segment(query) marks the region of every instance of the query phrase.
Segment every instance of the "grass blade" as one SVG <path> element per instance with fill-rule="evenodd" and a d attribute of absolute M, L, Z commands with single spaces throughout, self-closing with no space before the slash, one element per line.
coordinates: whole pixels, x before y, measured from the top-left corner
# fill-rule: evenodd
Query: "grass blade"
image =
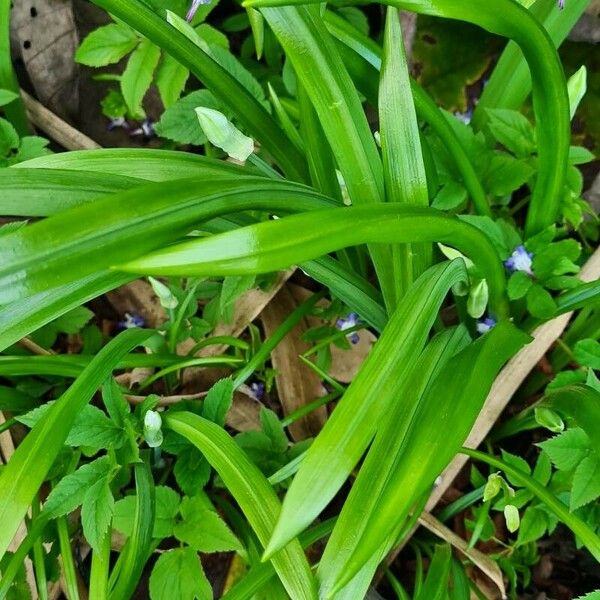
<path fill-rule="evenodd" d="M 197 446 L 218 473 L 244 513 L 261 543 L 265 545 L 271 533 L 280 510 L 280 503 L 273 489 L 264 476 L 224 430 L 216 425 L 192 413 L 180 412 L 170 412 L 165 419 L 165 424 Z M 274 568 L 291 597 L 297 600 L 313 600 L 317 597 L 313 577 L 299 542 L 295 539 L 271 558 Z"/>

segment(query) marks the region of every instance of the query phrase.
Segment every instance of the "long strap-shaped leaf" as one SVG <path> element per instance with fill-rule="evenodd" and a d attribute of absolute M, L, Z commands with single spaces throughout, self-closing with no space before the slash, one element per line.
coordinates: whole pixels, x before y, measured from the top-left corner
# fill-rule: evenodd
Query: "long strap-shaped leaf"
<path fill-rule="evenodd" d="M 386 419 L 377 433 L 373 448 L 383 452 L 391 444 L 395 445 L 394 430 L 400 425 L 402 444 L 385 486 L 374 509 L 364 517 L 364 532 L 356 544 L 353 555 L 343 564 L 337 563 L 322 585 L 332 592 L 346 583 L 379 551 L 381 559 L 391 549 L 391 545 L 381 546 L 391 531 L 399 530 L 416 500 L 430 489 L 435 479 L 458 452 L 472 427 L 495 378 L 504 363 L 532 338 L 506 321 L 499 324 L 488 333 L 450 359 L 424 394 L 406 428 L 393 419 Z"/>
<path fill-rule="evenodd" d="M 280 503 L 273 489 L 265 477 L 223 429 L 212 423 L 194 414 L 185 412 L 176 412 L 167 414 L 165 425 L 186 438 L 201 450 L 208 461 L 216 470 L 244 513 L 261 543 L 266 544 L 272 531 L 281 508 Z M 271 558 L 274 568 L 289 594 L 295 600 L 312 600 L 316 598 L 315 582 L 300 544 L 297 540 L 293 540 Z"/>
<path fill-rule="evenodd" d="M 476 263 L 486 278 L 490 289 L 490 305 L 498 316 L 503 317 L 508 314 L 504 293 L 505 278 L 503 266 L 488 238 L 474 227 L 435 209 L 403 206 L 391 204 L 328 210 L 285 217 L 274 221 L 260 223 L 222 234 L 174 245 L 125 264 L 119 264 L 117 269 L 146 274 L 171 275 L 233 275 L 269 272 L 285 268 L 348 246 L 366 243 L 442 242 L 460 250 Z"/>
<path fill-rule="evenodd" d="M 365 530 L 369 517 L 377 508 L 381 494 L 396 463 L 403 437 L 406 433 L 425 389 L 435 378 L 445 363 L 459 350 L 471 341 L 464 326 L 453 330 L 449 329 L 438 335 L 428 344 L 399 389 L 396 402 L 390 404 L 386 413 L 386 421 L 394 424 L 395 432 L 390 436 L 390 428 L 382 423 L 382 431 L 378 431 L 359 473 L 345 502 L 319 565 L 318 575 L 324 587 L 334 579 L 344 567 L 354 552 Z M 381 533 L 382 543 L 389 533 L 389 530 Z M 345 587 L 352 587 L 357 593 L 355 580 Z M 367 582 L 372 577 L 366 577 Z"/>
<path fill-rule="evenodd" d="M 248 210 L 261 210 L 284 212 L 331 206 L 337 204 L 305 186 L 281 180 L 241 176 L 220 180 L 191 179 L 149 184 L 72 209 L 0 237 L 0 303 L 4 304 L 91 275 L 119 262 L 142 255 L 152 249 L 173 241 L 187 233 L 201 222 L 220 215 Z"/>
<path fill-rule="evenodd" d="M 267 555 L 276 551 L 311 523 L 336 494 L 364 452 L 372 438 L 381 412 L 389 402 L 397 398 L 398 383 L 416 359 L 425 342 L 438 310 L 449 289 L 467 275 L 460 260 L 431 268 L 416 281 L 397 308 L 363 366 L 306 454 L 285 498 L 281 515 L 267 549 Z"/>
<path fill-rule="evenodd" d="M 428 191 L 420 139 L 420 133 L 410 86 L 407 61 L 400 24 L 399 11 L 389 6 L 386 14 L 383 58 L 380 79 L 378 108 L 379 114 L 381 147 L 383 160 L 386 201 L 425 207 L 429 205 Z M 415 278 L 419 276 L 431 263 L 431 246 L 424 244 L 405 244 L 392 246 L 393 264 L 397 280 L 396 301 L 403 295 Z"/>
<path fill-rule="evenodd" d="M 460 0 L 386 0 L 386 4 L 418 13 L 470 22 L 498 35 L 513 39 L 521 49 L 531 71 L 534 110 L 536 115 L 539 165 L 539 170 L 527 217 L 526 228 L 527 235 L 535 234 L 556 221 L 563 193 L 570 138 L 570 124 L 569 105 L 565 78 L 559 58 L 551 39 L 543 27 L 524 7 L 514 0 L 471 0 L 467 2 Z M 309 4 L 319 0 L 246 0 L 243 5 L 257 7 L 278 6 L 284 4 Z"/>
<path fill-rule="evenodd" d="M 374 106 L 378 103 L 377 74 L 381 67 L 382 49 L 375 41 L 359 32 L 349 22 L 328 10 L 324 17 L 327 28 L 338 41 L 342 57 L 357 87 Z M 483 188 L 476 172 L 460 140 L 442 112 L 423 88 L 415 81 L 411 79 L 411 90 L 417 114 L 423 121 L 429 125 L 447 148 L 453 161 L 473 202 L 476 211 L 480 214 L 491 216 L 491 211 Z"/>
<path fill-rule="evenodd" d="M 357 93 L 340 57 L 334 42 L 325 27 L 315 7 L 286 7 L 262 10 L 265 18 L 276 35 L 292 64 L 305 92 L 309 97 L 319 118 L 345 182 L 352 201 L 357 205 L 384 202 L 384 186 L 381 160 Z M 387 307 L 394 307 L 395 289 L 394 272 L 389 249 L 373 247 L 370 251 Z"/>
<path fill-rule="evenodd" d="M 139 0 L 94 0 L 94 3 L 124 21 L 172 56 L 180 63 L 185 66 L 227 107 L 235 114 L 238 120 L 251 135 L 256 138 L 275 159 L 290 178 L 299 181 L 307 181 L 306 162 L 302 154 L 296 149 L 277 122 L 253 96 L 232 75 L 175 28 L 168 24 L 146 4 Z"/>
<path fill-rule="evenodd" d="M 84 371 L 36 425 L 21 443 L 0 475 L 0 554 L 0 558 L 4 555 L 12 538 L 17 530 L 41 484 L 61 449 L 75 419 L 81 410 L 90 400 L 95 392 L 111 373 L 114 367 L 123 356 L 145 340 L 151 334 L 147 330 L 128 330 L 116 337 L 100 351 Z"/>
<path fill-rule="evenodd" d="M 218 178 L 245 175 L 261 175 L 256 169 L 238 166 L 227 162 L 185 152 L 154 149 L 111 148 L 107 149 L 72 151 L 43 156 L 13 166 L 5 173 L 12 173 L 16 170 L 27 169 L 51 169 L 87 171 L 118 176 L 126 176 L 151 181 L 163 181 L 196 177 Z"/>

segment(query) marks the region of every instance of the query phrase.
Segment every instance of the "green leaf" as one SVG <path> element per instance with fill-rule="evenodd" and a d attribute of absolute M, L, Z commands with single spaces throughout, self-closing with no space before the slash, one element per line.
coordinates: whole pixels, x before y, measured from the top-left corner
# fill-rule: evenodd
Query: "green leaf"
<path fill-rule="evenodd" d="M 167 426 L 187 438 L 199 448 L 219 474 L 225 485 L 236 500 L 261 543 L 266 544 L 280 510 L 279 501 L 273 489 L 264 476 L 236 445 L 229 435 L 219 426 L 191 413 L 181 412 L 170 412 L 165 419 Z M 301 547 L 297 541 L 293 541 L 280 552 L 273 556 L 271 561 L 290 596 L 298 600 L 316 600 L 316 593 L 314 580 Z"/>
<path fill-rule="evenodd" d="M 141 40 L 133 29 L 124 24 L 113 23 L 94 30 L 89 34 L 85 38 L 76 52 L 75 56 L 75 60 L 81 64 L 92 67 L 100 67 L 115 63 L 122 59 L 125 55 L 132 51 Z"/>
<path fill-rule="evenodd" d="M 584 339 L 577 342 L 574 347 L 574 352 L 575 358 L 580 365 L 589 367 L 595 369 L 600 369 L 600 343 L 593 339 Z"/>
<path fill-rule="evenodd" d="M 536 423 L 554 433 L 561 433 L 565 428 L 564 422 L 556 412 L 545 407 L 536 407 L 534 411 Z"/>
<path fill-rule="evenodd" d="M 81 518 L 84 535 L 87 541 L 95 552 L 100 551 L 105 536 L 108 535 L 114 509 L 114 499 L 110 487 L 110 478 L 106 476 L 100 479 L 90 486 L 85 495 L 81 512 Z"/>
<path fill-rule="evenodd" d="M 585 65 L 584 65 L 570 77 L 567 83 L 570 109 L 570 118 L 573 119 L 578 107 L 586 92 L 587 86 L 587 71 Z"/>
<path fill-rule="evenodd" d="M 178 244 L 126 264 L 117 265 L 119 269 L 140 273 L 183 276 L 234 275 L 269 272 L 285 268 L 351 245 L 368 242 L 384 243 L 419 242 L 440 242 L 455 247 L 474 261 L 486 279 L 489 287 L 491 308 L 499 314 L 505 312 L 503 293 L 504 285 L 504 270 L 496 252 L 486 236 L 471 225 L 433 209 L 387 203 L 370 207 L 353 207 L 291 216 L 246 227 L 219 235 Z"/>
<path fill-rule="evenodd" d="M 503 197 L 515 191 L 525 184 L 534 173 L 534 169 L 526 162 L 503 153 L 495 152 L 492 157 L 489 167 L 486 172 L 484 178 L 484 185 L 493 195 Z"/>
<path fill-rule="evenodd" d="M 10 153 L 10 151 L 18 148 L 20 142 L 18 133 L 11 123 L 5 119 L 0 118 L 0 158 Z"/>
<path fill-rule="evenodd" d="M 102 448 L 118 448 L 124 443 L 124 433 L 122 429 L 114 424 L 101 410 L 92 405 L 86 405 L 76 417 L 64 443 L 74 447 L 84 446 L 96 450 Z M 29 427 L 33 427 L 41 420 L 47 418 L 56 402 L 50 402 L 24 415 L 19 416 L 18 420 Z"/>
<path fill-rule="evenodd" d="M 262 406 L 260 413 L 260 421 L 262 430 L 271 442 L 272 450 L 278 453 L 283 453 L 288 448 L 289 443 L 283 427 L 276 414 L 271 410 Z"/>
<path fill-rule="evenodd" d="M 209 480 L 211 472 L 210 465 L 198 449 L 190 445 L 179 453 L 174 468 L 174 474 L 177 482 L 180 487 L 186 494 L 193 495 L 202 490 Z"/>
<path fill-rule="evenodd" d="M 19 98 L 18 94 L 10 90 L 4 89 L 0 89 L 0 107 L 9 104 Z"/>
<path fill-rule="evenodd" d="M 62 478 L 52 490 L 44 504 L 43 513 L 47 518 L 52 519 L 70 513 L 83 503 L 89 489 L 99 481 L 108 477 L 112 467 L 109 457 L 105 456 L 83 465 L 78 469 Z"/>
<path fill-rule="evenodd" d="M 431 268 L 415 282 L 389 321 L 378 342 L 369 354 L 363 366 L 308 451 L 286 495 L 282 512 L 269 549 L 276 549 L 310 524 L 335 495 L 359 460 L 374 435 L 378 415 L 395 396 L 398 385 L 425 344 L 428 331 L 447 292 L 453 284 L 466 277 L 462 260 Z M 406 340 L 402 345 L 397 344 L 398 339 Z"/>
<path fill-rule="evenodd" d="M 224 278 L 219 299 L 219 307 L 222 314 L 226 314 L 226 309 L 233 305 L 238 298 L 244 293 L 252 288 L 255 284 L 255 276 L 251 275 L 245 276 L 233 276 Z"/>
<path fill-rule="evenodd" d="M 521 271 L 517 271 L 510 276 L 507 287 L 507 294 L 511 300 L 516 300 L 524 297 L 532 285 L 533 281 L 527 274 Z"/>
<path fill-rule="evenodd" d="M 207 137 L 193 111 L 198 107 L 219 108 L 220 105 L 209 91 L 204 89 L 195 91 L 178 100 L 164 112 L 155 127 L 157 134 L 180 144 L 202 145 L 206 143 Z"/>
<path fill-rule="evenodd" d="M 555 466 L 561 470 L 569 471 L 573 469 L 589 454 L 590 442 L 589 438 L 581 428 L 571 428 L 559 435 L 538 444 L 550 457 Z"/>
<path fill-rule="evenodd" d="M 569 164 L 576 165 L 588 163 L 592 161 L 596 158 L 595 154 L 586 148 L 581 146 L 571 146 L 569 150 Z"/>
<path fill-rule="evenodd" d="M 535 152 L 536 146 L 533 127 L 527 118 L 519 112 L 505 109 L 487 109 L 488 120 L 487 125 L 495 139 L 507 149 L 518 157 L 527 157 Z"/>
<path fill-rule="evenodd" d="M 189 70 L 178 62 L 170 54 L 163 54 L 162 59 L 155 73 L 155 81 L 162 101 L 165 108 L 169 108 L 178 101 L 185 87 L 186 82 L 189 76 Z M 164 118 L 164 112 L 161 118 Z"/>
<path fill-rule="evenodd" d="M 86 307 L 80 306 L 62 315 L 52 322 L 52 326 L 58 331 L 64 333 L 73 334 L 77 333 L 94 317 L 94 313 Z"/>
<path fill-rule="evenodd" d="M 526 295 L 527 308 L 531 315 L 543 319 L 548 319 L 555 315 L 557 308 L 556 303 L 548 291 L 538 284 L 532 284 L 529 288 Z"/>
<path fill-rule="evenodd" d="M 161 554 L 154 567 L 150 576 L 149 585 L 150 596 L 151 600 L 213 600 L 212 588 L 204 573 L 198 554 L 191 548 L 180 548 L 167 551 Z"/>
<path fill-rule="evenodd" d="M 165 486 L 156 486 L 155 491 L 156 511 L 152 534 L 153 539 L 163 539 L 171 536 L 173 532 L 173 528 L 175 524 L 175 518 L 179 510 L 180 500 L 179 494 L 169 487 Z M 131 536 L 134 526 L 134 521 L 137 499 L 135 495 L 131 496 L 127 496 L 117 501 L 114 508 L 113 528 L 119 531 L 127 537 Z"/>
<path fill-rule="evenodd" d="M 145 463 L 139 462 L 134 464 L 133 468 L 135 476 L 137 501 L 135 510 L 133 530 L 121 552 L 113 569 L 108 583 L 112 591 L 109 600 L 120 600 L 124 598 L 129 598 L 133 595 L 152 549 L 152 534 L 155 517 L 155 501 L 154 484 L 149 466 Z"/>
<path fill-rule="evenodd" d="M 154 71 L 160 58 L 160 48 L 147 39 L 143 39 L 132 53 L 129 59 L 120 81 L 122 94 L 131 114 L 137 117 L 144 117 L 145 113 L 142 104 L 145 95 L 151 85 Z"/>
<path fill-rule="evenodd" d="M 219 111 L 209 108 L 203 107 L 199 107 L 194 110 L 198 120 L 203 131 L 210 142 L 215 146 L 219 147 L 231 157 L 239 161 L 244 162 L 254 151 L 254 141 L 249 137 L 245 135 Z"/>
<path fill-rule="evenodd" d="M 452 556 L 452 547 L 448 544 L 436 546 L 435 551 L 428 570 L 426 579 L 415 598 L 415 600 L 443 600 L 446 596 L 448 589 L 448 581 Z"/>
<path fill-rule="evenodd" d="M 238 551 L 242 550 L 241 544 L 226 524 L 215 511 L 209 510 L 199 510 L 190 515 L 181 522 L 177 523 L 174 528 L 174 534 L 177 539 L 187 544 L 199 552 L 210 553 L 217 552 Z"/>
<path fill-rule="evenodd" d="M 583 459 L 578 465 L 574 473 L 571 493 L 570 498 L 570 510 L 573 511 L 587 504 L 600 496 L 600 458 L 597 454 L 593 453 Z"/>
<path fill-rule="evenodd" d="M 4 525 L 0 530 L 0 558 L 4 554 L 27 511 L 34 497 L 59 453 L 66 439 L 77 414 L 86 406 L 95 392 L 111 373 L 116 363 L 134 347 L 142 343 L 150 333 L 142 330 L 129 330 L 122 333 L 106 345 L 94 358 L 70 387 L 51 408 L 46 414 L 44 419 L 37 423 L 21 443 L 9 462 L 0 473 L 0 521 Z"/>
<path fill-rule="evenodd" d="M 229 377 L 220 380 L 211 387 L 203 402 L 202 416 L 220 426 L 224 426 L 225 422 L 225 418 L 232 404 L 234 388 L 232 379 Z"/>

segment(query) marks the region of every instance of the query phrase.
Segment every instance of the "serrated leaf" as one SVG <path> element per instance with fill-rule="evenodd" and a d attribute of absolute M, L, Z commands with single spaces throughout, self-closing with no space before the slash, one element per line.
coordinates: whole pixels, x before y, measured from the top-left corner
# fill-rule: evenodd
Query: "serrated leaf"
<path fill-rule="evenodd" d="M 556 312 L 557 308 L 556 303 L 548 291 L 538 284 L 532 284 L 528 290 L 526 296 L 527 308 L 531 315 L 543 319 L 550 319 Z"/>
<path fill-rule="evenodd" d="M 533 168 L 526 162 L 503 153 L 497 152 L 492 156 L 489 167 L 486 172 L 484 178 L 484 185 L 494 196 L 505 196 L 520 188 L 524 184 L 526 183 L 534 172 Z"/>
<path fill-rule="evenodd" d="M 5 119 L 0 118 L 0 159 L 12 150 L 17 149 L 19 145 L 19 135 L 11 123 Z"/>
<path fill-rule="evenodd" d="M 600 458 L 595 453 L 591 453 L 579 463 L 574 473 L 570 498 L 570 510 L 573 511 L 580 507 L 585 505 L 594 500 L 600 496 Z"/>
<path fill-rule="evenodd" d="M 180 496 L 172 488 L 165 486 L 157 486 L 155 489 L 155 519 L 153 527 L 152 537 L 156 539 L 163 539 L 171 536 L 173 532 L 173 527 L 175 523 L 175 518 L 178 512 L 180 503 Z M 133 531 L 136 502 L 136 496 L 132 495 L 121 499 L 116 502 L 114 509 L 113 528 L 119 531 L 129 537 Z"/>
<path fill-rule="evenodd" d="M 155 80 L 163 104 L 167 109 L 173 105 L 179 98 L 185 87 L 189 74 L 189 70 L 178 62 L 170 54 L 163 54 L 162 59 L 156 71 Z"/>
<path fill-rule="evenodd" d="M 200 560 L 196 552 L 190 548 L 181 548 L 165 552 L 159 557 L 150 575 L 149 586 L 151 600 L 213 600 L 212 588 L 203 571 Z"/>
<path fill-rule="evenodd" d="M 573 469 L 589 454 L 590 442 L 589 438 L 581 428 L 571 428 L 559 435 L 538 444 L 549 456 L 555 466 L 560 470 L 569 471 Z"/>
<path fill-rule="evenodd" d="M 231 378 L 226 378 L 219 381 L 212 386 L 204 400 L 203 405 L 202 416 L 207 419 L 219 425 L 223 426 L 225 422 L 225 417 L 231 406 L 234 392 L 233 381 Z"/>
<path fill-rule="evenodd" d="M 174 469 L 174 473 L 177 483 L 186 494 L 193 495 L 201 491 L 208 481 L 210 477 L 211 470 L 210 466 L 199 450 L 190 445 L 178 454 Z"/>
<path fill-rule="evenodd" d="M 64 515 L 71 512 L 76 508 L 83 503 L 86 494 L 89 489 L 101 479 L 107 477 L 111 469 L 111 464 L 109 458 L 105 456 L 90 463 L 83 465 L 78 469 L 72 473 L 62 478 L 52 490 L 44 504 L 43 510 L 45 515 L 51 519 Z"/>
<path fill-rule="evenodd" d="M 160 58 L 160 48 L 148 40 L 144 38 L 132 53 L 129 59 L 120 81 L 122 94 L 130 113 L 136 117 L 144 117 L 145 113 L 142 106 L 142 101 L 152 82 L 153 74 Z"/>
<path fill-rule="evenodd" d="M 282 453 L 288 448 L 289 443 L 283 427 L 276 414 L 271 410 L 261 406 L 260 417 L 260 421 L 262 430 L 271 441 L 272 449 L 276 452 Z"/>
<path fill-rule="evenodd" d="M 536 149 L 533 126 L 525 116 L 516 111 L 505 109 L 488 109 L 488 126 L 497 141 L 514 154 L 519 157 L 526 157 L 532 154 Z"/>
<path fill-rule="evenodd" d="M 140 39 L 134 30 L 123 24 L 114 23 L 99 28 L 93 31 L 85 38 L 75 54 L 75 60 L 80 63 L 92 67 L 100 67 L 115 63 L 122 59 L 125 55 L 134 50 Z"/>
<path fill-rule="evenodd" d="M 239 541 L 226 524 L 215 511 L 207 510 L 196 511 L 183 521 L 176 524 L 173 531 L 176 538 L 192 547 L 199 552 L 211 553 L 215 552 L 240 551 L 242 547 Z"/>
<path fill-rule="evenodd" d="M 94 317 L 94 313 L 83 305 L 70 311 L 59 317 L 52 322 L 53 327 L 58 331 L 64 333 L 73 334 L 77 333 Z"/>
<path fill-rule="evenodd" d="M 94 551 L 100 551 L 104 538 L 108 533 L 109 526 L 112 519 L 114 508 L 114 499 L 109 484 L 110 482 L 109 477 L 105 476 L 92 485 L 85 494 L 81 512 L 81 518 L 84 535 L 86 539 Z"/>

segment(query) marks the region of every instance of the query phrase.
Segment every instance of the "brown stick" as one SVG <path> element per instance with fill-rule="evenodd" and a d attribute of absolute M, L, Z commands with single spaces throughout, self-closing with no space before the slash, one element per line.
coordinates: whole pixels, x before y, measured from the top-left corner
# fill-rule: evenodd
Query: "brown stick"
<path fill-rule="evenodd" d="M 26 91 L 21 90 L 21 94 L 27 111 L 27 115 L 30 121 L 52 139 L 68 150 L 95 149 L 102 148 L 99 144 L 70 125 L 29 95 Z"/>

